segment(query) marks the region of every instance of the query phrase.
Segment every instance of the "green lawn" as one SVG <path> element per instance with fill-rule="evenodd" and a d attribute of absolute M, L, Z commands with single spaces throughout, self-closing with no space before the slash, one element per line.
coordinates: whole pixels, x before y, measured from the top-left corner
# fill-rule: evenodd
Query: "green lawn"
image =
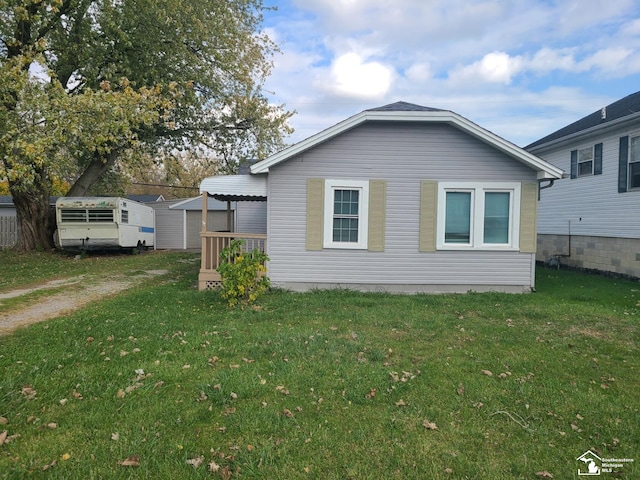
<path fill-rule="evenodd" d="M 538 268 L 537 293 L 525 295 L 485 294 L 411 296 L 355 293 L 346 290 L 300 294 L 274 291 L 249 308 L 228 309 L 217 293 L 196 291 L 197 257 L 187 254 L 156 253 L 137 256 L 95 257 L 80 260 L 56 255 L 19 256 L 0 251 L 0 293 L 44 279 L 104 269 L 166 268 L 170 274 L 66 316 L 26 328 L 0 339 L 0 433 L 6 430 L 7 440 L 0 448 L 0 478 L 74 478 L 417 479 L 495 479 L 578 478 L 577 469 L 587 467 L 576 459 L 589 449 L 603 458 L 636 459 L 599 478 L 640 478 L 640 350 L 640 283 Z"/>

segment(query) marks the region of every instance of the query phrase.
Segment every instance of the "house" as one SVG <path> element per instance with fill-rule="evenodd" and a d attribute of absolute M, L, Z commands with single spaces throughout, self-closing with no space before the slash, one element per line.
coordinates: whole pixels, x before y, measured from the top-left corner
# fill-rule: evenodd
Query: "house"
<path fill-rule="evenodd" d="M 640 277 L 640 146 L 640 91 L 613 103 L 525 147 L 529 152 L 570 173 L 569 177 L 556 182 L 553 188 L 541 192 L 538 216 L 538 246 L 537 259 L 581 269 L 592 270 L 630 277 Z"/>
<path fill-rule="evenodd" d="M 410 292 L 529 291 L 534 287 L 536 236 L 536 210 L 539 185 L 561 178 L 563 171 L 453 112 L 400 102 L 361 112 L 251 166 L 251 175 L 204 178 L 199 191 L 222 200 L 266 201 L 266 234 L 220 233 L 209 231 L 204 218 L 202 261 L 199 288 L 215 287 L 221 280 L 216 270 L 219 251 L 232 238 L 246 238 L 248 248 L 264 248 L 270 257 L 268 269 L 272 285 L 297 291 L 340 287 L 368 291 Z"/>

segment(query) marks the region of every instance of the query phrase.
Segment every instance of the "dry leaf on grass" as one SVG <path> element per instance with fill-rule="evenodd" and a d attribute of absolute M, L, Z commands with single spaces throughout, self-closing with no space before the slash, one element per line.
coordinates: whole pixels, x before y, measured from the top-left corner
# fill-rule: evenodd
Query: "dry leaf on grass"
<path fill-rule="evenodd" d="M 437 425 L 433 422 L 431 422 L 428 420 L 424 420 L 423 425 L 426 429 L 431 430 L 438 430 L 438 429 Z"/>
<path fill-rule="evenodd" d="M 134 455 L 122 461 L 118 461 L 118 465 L 129 467 L 128 466 L 136 467 L 140 466 L 140 459 L 139 455 Z"/>
<path fill-rule="evenodd" d="M 204 459 L 204 457 L 202 456 L 198 456 L 198 457 L 191 459 L 186 460 L 186 463 L 193 466 L 196 469 L 201 465 Z"/>
<path fill-rule="evenodd" d="M 493 373 L 491 371 L 487 370 L 481 370 L 481 373 L 484 375 L 491 377 L 493 376 Z"/>
<path fill-rule="evenodd" d="M 541 472 L 536 472 L 535 475 L 544 478 L 553 478 L 553 475 L 550 473 L 546 471 L 539 471 Z"/>
<path fill-rule="evenodd" d="M 211 461 L 208 465 L 210 471 L 213 472 L 217 472 L 219 471 L 220 467 L 215 461 Z"/>
<path fill-rule="evenodd" d="M 111 439 L 114 441 L 118 441 L 120 437 L 119 438 L 119 433 L 117 432 L 115 432 L 111 434 Z"/>
<path fill-rule="evenodd" d="M 4 444 L 7 438 L 8 434 L 8 432 L 6 431 L 4 431 L 0 433 L 0 445 Z"/>
<path fill-rule="evenodd" d="M 395 402 L 395 405 L 399 407 L 405 406 L 409 405 L 402 399 L 398 400 L 400 401 Z"/>
<path fill-rule="evenodd" d="M 5 425 L 9 423 L 7 418 L 2 416 L 0 416 L 0 424 Z"/>
<path fill-rule="evenodd" d="M 22 395 L 24 395 L 27 400 L 30 400 L 36 397 L 36 390 L 34 389 L 29 385 L 25 385 L 21 390 Z"/>
<path fill-rule="evenodd" d="M 57 423 L 53 422 L 50 423 L 48 423 L 47 426 L 49 429 L 56 429 L 58 427 Z"/>
<path fill-rule="evenodd" d="M 53 467 L 57 464 L 57 461 L 55 460 L 53 460 L 50 464 L 43 466 L 43 471 L 47 471 L 49 469 Z"/>
<path fill-rule="evenodd" d="M 286 417 L 291 418 L 295 415 L 290 411 L 291 410 L 285 408 L 282 412 Z"/>

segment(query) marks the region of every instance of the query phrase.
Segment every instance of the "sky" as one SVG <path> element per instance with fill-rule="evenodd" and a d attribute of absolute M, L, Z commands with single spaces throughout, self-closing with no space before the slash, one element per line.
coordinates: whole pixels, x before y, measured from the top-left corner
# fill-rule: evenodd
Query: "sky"
<path fill-rule="evenodd" d="M 453 111 L 519 146 L 523 147 L 625 96 L 640 90 L 640 0 L 265 0 L 265 6 L 278 8 L 265 12 L 263 28 L 282 51 L 274 56 L 273 70 L 264 87 L 270 101 L 297 112 L 289 122 L 295 131 L 286 141 L 295 143 L 364 110 L 400 101 Z"/>

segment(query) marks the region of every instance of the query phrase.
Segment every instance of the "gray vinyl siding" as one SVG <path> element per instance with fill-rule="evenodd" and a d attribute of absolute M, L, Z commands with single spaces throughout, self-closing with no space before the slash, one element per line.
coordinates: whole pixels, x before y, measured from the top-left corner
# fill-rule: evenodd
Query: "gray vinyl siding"
<path fill-rule="evenodd" d="M 237 205 L 236 215 L 237 229 L 236 231 L 244 233 L 248 233 L 265 234 L 267 231 L 267 202 L 238 202 Z"/>
<path fill-rule="evenodd" d="M 269 173 L 269 209 L 268 230 L 270 263 L 269 275 L 274 284 L 295 282 L 340 284 L 493 285 L 532 286 L 532 255 L 515 252 L 474 251 L 451 251 L 419 252 L 419 220 L 421 180 L 494 182 L 499 181 L 536 181 L 536 172 L 456 128 L 441 124 L 404 124 L 394 123 L 364 124 L 279 165 L 272 167 Z M 326 249 L 310 252 L 305 247 L 307 178 L 358 180 L 386 179 L 386 223 L 384 251 Z"/>
<path fill-rule="evenodd" d="M 156 249 L 201 249 L 201 243 L 200 235 L 202 220 L 202 199 L 198 197 L 187 202 L 183 200 L 175 200 L 151 203 L 155 211 Z M 227 229 L 227 222 L 226 203 L 217 201 L 209 198 L 209 208 L 207 220 L 209 231 L 223 231 Z"/>
<path fill-rule="evenodd" d="M 640 203 L 640 190 L 618 193 L 618 158 L 620 137 L 640 133 L 640 126 L 632 130 L 627 129 L 614 132 L 605 136 L 594 136 L 589 139 L 554 150 L 536 154 L 545 160 L 569 172 L 571 151 L 603 142 L 602 174 L 557 180 L 552 188 L 541 190 L 538 214 L 538 234 L 568 235 L 570 230 L 572 235 L 626 238 L 640 238 L 640 215 L 637 210 Z"/>
<path fill-rule="evenodd" d="M 157 249 L 185 249 L 184 236 L 185 222 L 184 224 L 185 211 L 181 210 L 179 211 L 169 210 L 167 205 L 162 208 L 154 208 L 155 212 L 156 234 L 156 240 L 155 245 Z"/>

